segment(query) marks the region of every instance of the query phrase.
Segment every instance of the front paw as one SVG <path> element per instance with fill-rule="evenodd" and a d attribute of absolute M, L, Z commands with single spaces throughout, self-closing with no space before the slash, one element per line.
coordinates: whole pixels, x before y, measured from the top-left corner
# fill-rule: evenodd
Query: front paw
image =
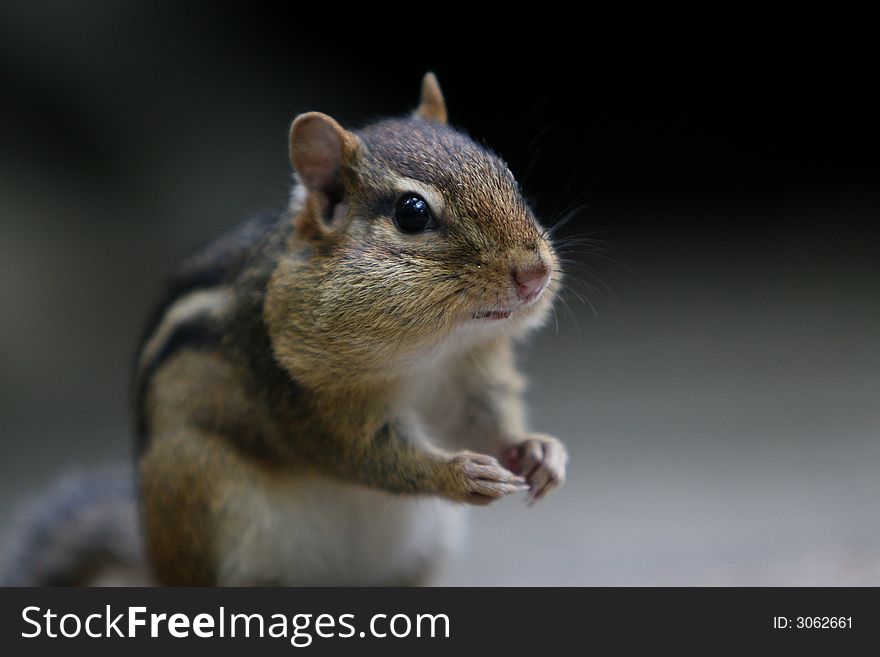
<path fill-rule="evenodd" d="M 448 496 L 453 499 L 477 505 L 485 505 L 495 500 L 515 492 L 529 489 L 528 485 L 523 477 L 513 473 L 506 469 L 492 456 L 465 451 L 453 456 L 449 462 L 452 477 L 451 488 Z"/>
<path fill-rule="evenodd" d="M 535 434 L 508 449 L 502 454 L 502 461 L 509 470 L 525 477 L 529 486 L 529 500 L 532 504 L 554 488 L 561 486 L 565 480 L 565 472 L 568 459 L 566 448 L 558 439 L 544 434 Z"/>

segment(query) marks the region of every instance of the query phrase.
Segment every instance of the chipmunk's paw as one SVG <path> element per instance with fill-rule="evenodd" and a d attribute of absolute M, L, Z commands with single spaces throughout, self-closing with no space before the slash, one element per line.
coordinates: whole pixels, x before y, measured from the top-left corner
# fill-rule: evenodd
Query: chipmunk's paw
<path fill-rule="evenodd" d="M 525 477 L 529 486 L 529 504 L 533 503 L 545 496 L 549 491 L 562 485 L 565 480 L 565 474 L 568 457 L 565 447 L 558 439 L 544 434 L 534 434 L 522 442 L 506 450 L 502 456 L 502 462 L 513 472 Z"/>
<path fill-rule="evenodd" d="M 505 469 L 495 458 L 487 455 L 470 452 L 462 452 L 453 457 L 450 462 L 456 479 L 456 491 L 455 498 L 465 502 L 477 505 L 485 505 L 495 500 L 515 492 L 529 489 L 526 479 Z"/>

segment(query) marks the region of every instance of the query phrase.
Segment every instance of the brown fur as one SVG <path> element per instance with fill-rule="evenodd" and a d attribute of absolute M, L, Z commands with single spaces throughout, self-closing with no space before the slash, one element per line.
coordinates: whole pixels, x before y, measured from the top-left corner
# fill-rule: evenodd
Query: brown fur
<path fill-rule="evenodd" d="M 542 322 L 550 306 L 549 294 L 526 306 L 517 302 L 511 274 L 538 266 L 557 271 L 556 257 L 504 162 L 446 125 L 446 107 L 435 78 L 429 74 L 423 82 L 421 104 L 413 118 L 383 121 L 353 134 L 319 112 L 298 117 L 291 128 L 291 160 L 307 193 L 295 216 L 285 216 L 229 286 L 236 291 L 232 307 L 204 314 L 224 337 L 216 345 L 183 348 L 148 374 L 143 405 L 150 432 L 140 462 L 142 500 L 150 558 L 161 581 L 174 584 L 215 584 L 222 555 L 217 553 L 218 532 L 238 503 L 229 485 L 310 471 L 397 494 L 438 496 L 481 505 L 521 488 L 524 479 L 500 466 L 493 457 L 469 451 L 449 452 L 433 445 L 430 427 L 440 427 L 457 441 L 505 457 L 508 467 L 527 476 L 535 498 L 564 479 L 565 450 L 555 439 L 527 434 L 520 398 L 524 382 L 514 367 L 511 340 Z M 409 189 L 428 199 L 439 225 L 438 231 L 412 235 L 398 231 L 389 216 L 395 197 Z M 427 378 L 443 393 L 455 393 L 454 409 L 430 403 L 433 396 L 414 393 Z M 475 320 L 475 312 L 510 308 L 508 320 Z M 166 319 L 165 333 L 176 327 Z"/>

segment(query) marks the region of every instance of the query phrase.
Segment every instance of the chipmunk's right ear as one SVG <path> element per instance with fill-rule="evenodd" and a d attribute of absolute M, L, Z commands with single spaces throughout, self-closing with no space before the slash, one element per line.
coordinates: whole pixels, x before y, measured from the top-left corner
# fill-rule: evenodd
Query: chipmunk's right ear
<path fill-rule="evenodd" d="M 331 232 L 337 227 L 344 210 L 345 186 L 343 180 L 343 171 L 355 161 L 360 143 L 358 138 L 325 114 L 318 112 L 309 112 L 296 117 L 290 127 L 290 160 L 300 181 L 308 192 L 305 209 L 300 215 L 298 223 L 300 230 L 315 235 Z"/>
<path fill-rule="evenodd" d="M 359 140 L 354 134 L 346 130 L 330 116 L 317 112 L 309 112 L 298 116 L 293 122 L 290 132 L 290 156 L 292 164 L 303 184 L 310 193 L 321 198 L 321 213 L 328 222 L 332 217 L 334 208 L 342 200 L 344 193 L 342 174 L 345 167 L 351 165 L 359 149 Z"/>

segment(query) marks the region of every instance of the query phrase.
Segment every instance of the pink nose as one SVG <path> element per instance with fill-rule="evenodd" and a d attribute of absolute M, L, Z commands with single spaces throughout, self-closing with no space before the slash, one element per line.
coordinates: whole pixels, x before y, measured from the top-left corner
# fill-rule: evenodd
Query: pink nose
<path fill-rule="evenodd" d="M 536 265 L 512 270 L 512 275 L 516 288 L 517 296 L 524 302 L 529 302 L 533 300 L 538 296 L 549 281 L 550 275 L 547 266 L 543 263 Z"/>

